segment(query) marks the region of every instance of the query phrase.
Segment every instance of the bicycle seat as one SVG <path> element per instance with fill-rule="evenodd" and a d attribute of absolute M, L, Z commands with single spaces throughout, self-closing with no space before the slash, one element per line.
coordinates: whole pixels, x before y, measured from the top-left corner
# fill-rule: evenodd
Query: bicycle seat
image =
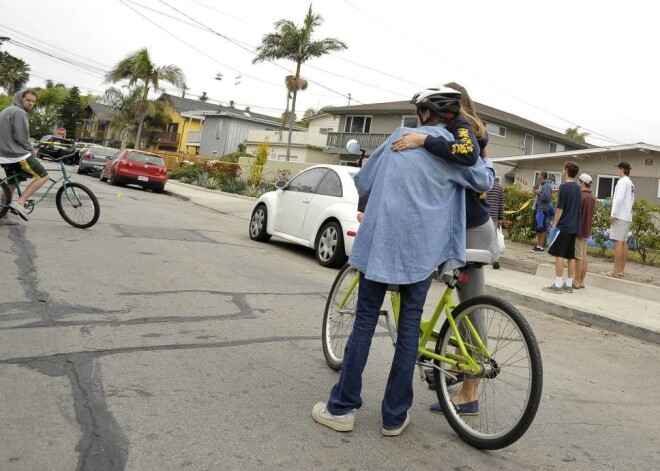
<path fill-rule="evenodd" d="M 466 260 L 468 264 L 479 265 L 486 265 L 491 263 L 491 253 L 489 250 L 473 249 L 467 249 Z"/>

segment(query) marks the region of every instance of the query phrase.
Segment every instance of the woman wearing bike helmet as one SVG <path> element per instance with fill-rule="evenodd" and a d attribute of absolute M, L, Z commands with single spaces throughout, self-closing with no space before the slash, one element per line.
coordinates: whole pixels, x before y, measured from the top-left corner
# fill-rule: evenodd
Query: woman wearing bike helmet
<path fill-rule="evenodd" d="M 474 105 L 465 88 L 455 83 L 451 83 L 444 87 L 431 88 L 418 93 L 411 102 L 418 108 L 418 116 L 420 107 L 433 106 L 436 111 L 444 113 L 446 118 L 446 128 L 454 137 L 455 141 L 448 141 L 424 134 L 412 132 L 393 142 L 392 150 L 399 151 L 421 146 L 440 158 L 462 165 L 469 166 L 474 165 L 480 157 L 486 158 L 487 135 L 483 122 L 477 117 Z M 490 207 L 486 199 L 486 193 L 479 193 L 466 188 L 465 192 L 466 204 L 466 248 L 473 249 L 490 250 L 494 232 L 494 228 L 490 216 Z M 457 375 L 455 382 L 463 381 L 461 389 L 453 399 L 459 413 L 466 415 L 478 414 L 479 408 L 477 397 L 479 381 L 475 379 L 463 379 L 462 375 Z M 468 283 L 459 283 L 458 297 L 461 302 L 472 297 L 485 294 L 485 284 L 484 273 L 481 268 L 471 267 L 466 270 L 468 277 Z M 442 412 L 438 402 L 430 406 L 433 412 Z M 477 325 L 484 321 L 483 315 L 478 315 L 476 321 Z M 458 107 L 455 102 L 458 95 L 459 99 Z"/>

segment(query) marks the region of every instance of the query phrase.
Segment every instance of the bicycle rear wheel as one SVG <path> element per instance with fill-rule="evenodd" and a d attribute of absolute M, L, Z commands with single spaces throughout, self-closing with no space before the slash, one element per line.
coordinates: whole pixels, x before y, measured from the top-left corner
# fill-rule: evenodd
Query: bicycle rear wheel
<path fill-rule="evenodd" d="M 327 299 L 323 321 L 322 336 L 323 350 L 326 362 L 330 368 L 336 371 L 340 371 L 343 363 L 344 348 L 353 327 L 358 294 L 358 283 L 355 277 L 359 277 L 359 272 L 346 262 L 337 274 Z"/>
<path fill-rule="evenodd" d="M 67 182 L 58 189 L 55 199 L 58 211 L 64 220 L 71 225 L 77 228 L 88 228 L 94 225 L 98 221 L 100 214 L 100 206 L 96 197 L 91 190 L 81 184 L 73 182 Z"/>
<path fill-rule="evenodd" d="M 0 186 L 0 218 L 2 218 L 7 212 L 9 210 L 8 205 L 11 203 L 12 197 L 11 191 L 6 183 L 2 183 Z"/>
<path fill-rule="evenodd" d="M 344 351 L 348 338 L 352 332 L 355 316 L 358 294 L 359 272 L 346 262 L 337 274 L 327 299 L 323 320 L 322 337 L 323 350 L 326 362 L 330 368 L 336 371 L 340 371 L 343 363 Z M 393 342 L 396 342 L 396 324 L 393 303 L 398 294 L 388 291 L 383 302 L 379 324 L 388 330 Z"/>
<path fill-rule="evenodd" d="M 476 411 L 457 410 L 451 401 L 451 394 L 446 379 L 450 377 L 442 371 L 434 370 L 436 391 L 445 417 L 456 433 L 468 444 L 481 449 L 498 449 L 511 445 L 524 434 L 533 421 L 541 399 L 543 376 L 540 350 L 531 328 L 521 313 L 512 305 L 492 296 L 478 296 L 459 304 L 453 311 L 454 319 L 469 353 L 476 362 L 484 367 L 482 373 L 477 376 L 466 375 L 461 387 L 476 387 L 478 403 Z M 441 329 L 436 346 L 436 353 L 445 356 L 456 352 L 455 334 L 446 320 Z M 485 344 L 490 355 L 475 351 L 477 342 L 467 326 L 468 318 Z M 477 412 L 471 416 L 464 412 Z"/>

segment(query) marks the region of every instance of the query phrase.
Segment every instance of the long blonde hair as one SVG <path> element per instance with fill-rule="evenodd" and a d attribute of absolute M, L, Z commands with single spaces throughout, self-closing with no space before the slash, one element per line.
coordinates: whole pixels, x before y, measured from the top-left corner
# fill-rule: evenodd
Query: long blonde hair
<path fill-rule="evenodd" d="M 473 127 L 476 137 L 479 139 L 484 138 L 486 131 L 485 125 L 477 115 L 476 108 L 466 89 L 456 82 L 450 82 L 444 86 L 446 86 L 460 92 L 461 93 L 460 108 L 459 112 Z"/>

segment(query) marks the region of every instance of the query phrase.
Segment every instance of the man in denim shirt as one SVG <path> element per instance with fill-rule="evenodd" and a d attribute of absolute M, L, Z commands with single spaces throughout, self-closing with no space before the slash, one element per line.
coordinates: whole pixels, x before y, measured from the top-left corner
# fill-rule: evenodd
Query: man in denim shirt
<path fill-rule="evenodd" d="M 401 303 L 396 348 L 381 408 L 383 422 L 382 433 L 386 436 L 398 436 L 411 421 L 408 412 L 413 400 L 413 376 L 416 359 L 421 315 L 433 273 L 438 268 L 442 272 L 465 265 L 465 187 L 484 193 L 493 185 L 494 171 L 490 161 L 480 159 L 474 166 L 466 167 L 437 158 L 421 147 L 397 153 L 391 150 L 391 142 L 412 130 L 400 127 L 371 156 L 355 179 L 359 195 L 370 199 L 348 262 L 361 272 L 354 327 L 347 343 L 339 382 L 332 388 L 329 401 L 317 403 L 311 412 L 314 420 L 337 431 L 353 431 L 355 410 L 361 407 L 362 376 L 381 307 L 389 284 L 399 284 Z M 417 132 L 453 139 L 443 124 L 449 113 L 457 113 L 460 94 L 450 89 L 428 89 L 413 97 L 422 126 Z"/>
<path fill-rule="evenodd" d="M 534 252 L 544 252 L 547 241 L 547 231 L 551 217 L 551 209 L 552 186 L 548 179 L 548 173 L 542 170 L 539 175 L 540 183 L 540 188 L 534 190 L 537 196 L 533 205 L 534 223 L 534 229 L 537 235 L 537 245 L 531 250 Z"/>

